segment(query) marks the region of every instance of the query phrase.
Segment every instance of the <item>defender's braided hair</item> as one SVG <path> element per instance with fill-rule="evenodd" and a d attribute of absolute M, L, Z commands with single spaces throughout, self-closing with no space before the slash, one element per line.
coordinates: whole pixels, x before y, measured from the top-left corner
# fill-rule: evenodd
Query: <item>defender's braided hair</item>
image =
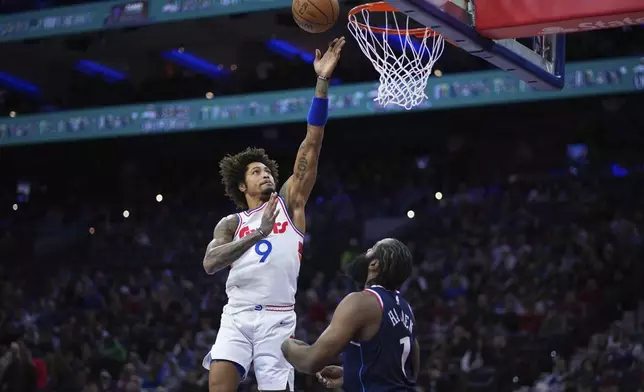
<path fill-rule="evenodd" d="M 376 258 L 380 261 L 379 266 L 380 270 L 377 277 L 369 283 L 380 285 L 389 290 L 395 290 L 399 289 L 411 274 L 412 268 L 412 254 L 406 245 L 400 241 L 395 239 L 390 239 L 379 244 L 375 250 Z"/>

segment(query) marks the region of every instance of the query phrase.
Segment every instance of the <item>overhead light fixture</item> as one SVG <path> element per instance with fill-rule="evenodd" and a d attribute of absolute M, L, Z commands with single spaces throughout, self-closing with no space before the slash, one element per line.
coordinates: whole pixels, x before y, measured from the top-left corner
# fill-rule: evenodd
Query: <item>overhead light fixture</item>
<path fill-rule="evenodd" d="M 269 39 L 266 44 L 267 49 L 277 54 L 289 59 L 294 59 L 298 58 L 308 63 L 313 64 L 315 57 L 313 54 L 309 53 L 298 48 L 282 40 L 276 39 Z M 337 85 L 341 83 L 340 79 L 336 78 L 332 78 L 331 83 L 333 85 Z"/>
<path fill-rule="evenodd" d="M 162 56 L 168 60 L 187 68 L 195 72 L 207 75 L 213 78 L 219 78 L 230 74 L 229 70 L 222 68 L 203 59 L 189 53 L 184 50 L 172 50 L 162 53 Z"/>
<path fill-rule="evenodd" d="M 304 61 L 312 64 L 315 58 L 313 54 L 303 51 L 288 43 L 284 41 L 277 39 L 271 39 L 267 41 L 266 45 L 269 50 L 284 57 L 292 59 L 299 58 Z"/>
<path fill-rule="evenodd" d="M 126 76 L 125 74 L 108 67 L 96 62 L 88 60 L 79 60 L 74 68 L 78 71 L 86 74 L 90 76 L 101 76 L 103 80 L 109 83 L 112 83 L 125 80 Z"/>
<path fill-rule="evenodd" d="M 0 72 L 0 84 L 7 88 L 16 92 L 35 97 L 40 95 L 40 88 L 33 84 L 19 78 L 11 74 L 4 72 Z"/>

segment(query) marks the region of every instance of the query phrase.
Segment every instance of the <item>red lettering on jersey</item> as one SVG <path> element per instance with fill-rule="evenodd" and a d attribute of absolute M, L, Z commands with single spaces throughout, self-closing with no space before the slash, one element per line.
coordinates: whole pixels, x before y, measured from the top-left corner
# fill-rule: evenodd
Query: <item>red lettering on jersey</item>
<path fill-rule="evenodd" d="M 283 222 L 276 222 L 273 227 L 273 234 L 280 234 L 285 233 L 287 229 L 289 224 L 287 220 Z M 256 231 L 255 229 L 251 229 L 247 226 L 245 226 L 240 229 L 239 233 L 239 237 L 240 239 Z"/>
<path fill-rule="evenodd" d="M 239 234 L 240 239 L 245 237 L 247 235 L 255 231 L 254 229 L 252 230 L 247 226 L 245 226 L 240 229 Z"/>
<path fill-rule="evenodd" d="M 273 233 L 278 234 L 284 233 L 286 230 L 288 226 L 288 222 L 286 221 L 284 222 L 276 222 L 274 225 L 273 229 Z"/>
<path fill-rule="evenodd" d="M 298 244 L 298 254 L 300 262 L 301 262 L 303 251 L 303 244 L 304 243 L 300 242 Z"/>

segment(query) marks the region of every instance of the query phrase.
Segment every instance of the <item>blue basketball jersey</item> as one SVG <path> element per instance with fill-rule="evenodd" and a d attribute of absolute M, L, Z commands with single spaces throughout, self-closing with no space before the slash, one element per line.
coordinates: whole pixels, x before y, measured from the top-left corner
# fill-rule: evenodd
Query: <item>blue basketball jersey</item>
<path fill-rule="evenodd" d="M 343 353 L 344 383 L 343 389 L 347 392 L 375 392 L 414 391 L 413 371 L 411 354 L 416 335 L 415 330 L 415 319 L 411 308 L 407 301 L 396 291 L 390 291 L 381 286 L 373 285 L 364 290 L 377 297 L 383 313 L 379 331 L 373 338 L 367 341 L 352 341 L 345 348 Z"/>

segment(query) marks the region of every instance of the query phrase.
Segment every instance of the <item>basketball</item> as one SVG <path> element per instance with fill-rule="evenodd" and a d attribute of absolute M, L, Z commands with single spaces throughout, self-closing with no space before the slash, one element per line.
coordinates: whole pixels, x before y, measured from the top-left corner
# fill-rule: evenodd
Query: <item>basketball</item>
<path fill-rule="evenodd" d="M 311 33 L 320 33 L 328 30 L 333 27 L 339 16 L 339 5 L 338 0 L 294 0 L 292 6 L 292 11 L 293 17 L 298 26 L 305 31 Z"/>

